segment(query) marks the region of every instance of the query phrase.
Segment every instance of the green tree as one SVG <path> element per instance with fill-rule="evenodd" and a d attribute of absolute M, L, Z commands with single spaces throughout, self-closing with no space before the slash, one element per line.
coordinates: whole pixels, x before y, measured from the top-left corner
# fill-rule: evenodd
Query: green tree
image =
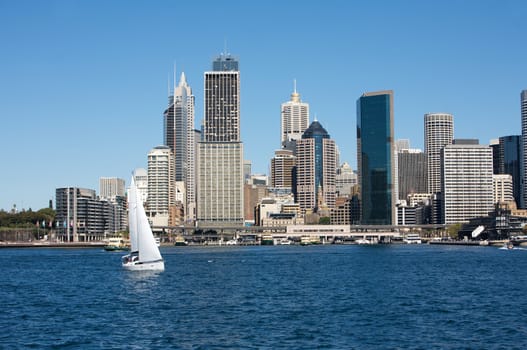
<path fill-rule="evenodd" d="M 319 222 L 319 224 L 324 225 L 329 225 L 330 223 L 330 217 L 320 217 Z"/>

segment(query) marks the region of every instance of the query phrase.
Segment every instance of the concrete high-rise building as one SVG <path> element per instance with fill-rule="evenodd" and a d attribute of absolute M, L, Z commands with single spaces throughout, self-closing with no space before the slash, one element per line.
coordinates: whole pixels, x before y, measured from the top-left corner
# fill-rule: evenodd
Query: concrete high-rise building
<path fill-rule="evenodd" d="M 294 90 L 291 96 L 291 100 L 281 104 L 281 147 L 286 148 L 290 141 L 296 141 L 302 138 L 303 133 L 309 127 L 309 104 L 301 101 L 300 96 L 296 90 L 296 80 L 294 86 Z"/>
<path fill-rule="evenodd" d="M 472 218 L 482 216 L 486 216 L 494 209 L 493 186 L 493 171 L 492 150 L 489 146 L 476 144 L 469 142 L 457 142 L 457 140 L 453 144 L 447 145 L 443 148 L 441 160 L 442 168 L 442 177 L 443 215 L 445 224 L 451 224 L 467 222 Z"/>
<path fill-rule="evenodd" d="M 357 100 L 357 144 L 358 172 L 360 189 L 361 215 L 361 223 L 368 225 L 393 225 L 396 221 L 396 212 L 395 207 L 397 195 L 394 188 L 395 174 L 393 97 L 393 90 L 365 93 Z"/>
<path fill-rule="evenodd" d="M 406 200 L 408 195 L 416 193 L 426 193 L 427 187 L 427 168 L 426 155 L 421 150 L 415 149 L 402 149 L 397 152 L 398 174 L 398 200 Z"/>
<path fill-rule="evenodd" d="M 316 119 L 305 131 L 301 139 L 297 141 L 297 192 L 297 200 L 303 210 L 318 208 L 319 203 L 325 204 L 330 208 L 334 208 L 336 195 L 336 146 L 334 141 L 327 132 Z M 319 198 L 320 194 L 324 198 Z"/>
<path fill-rule="evenodd" d="M 205 99 L 202 141 L 198 143 L 199 151 L 198 155 L 197 218 L 200 226 L 230 226 L 243 225 L 244 219 L 243 177 L 243 145 L 240 138 L 240 76 L 238 60 L 228 54 L 223 54 L 213 61 L 213 71 L 205 72 Z"/>
<path fill-rule="evenodd" d="M 424 115 L 424 130 L 425 152 L 427 160 L 427 169 L 428 179 L 427 192 L 432 193 L 441 192 L 441 151 L 443 147 L 452 143 L 454 132 L 453 117 L 451 114 L 443 113 L 430 113 Z"/>
<path fill-rule="evenodd" d="M 527 186 L 525 182 L 527 182 L 527 90 L 523 90 L 521 93 L 521 125 L 522 131 L 521 135 L 522 149 L 523 154 L 522 159 L 521 184 L 521 202 L 516 204 L 518 204 L 520 208 L 527 208 Z"/>
<path fill-rule="evenodd" d="M 107 199 L 114 199 L 117 197 L 125 197 L 125 180 L 120 178 L 112 177 L 101 177 L 99 181 L 100 186 L 99 190 L 99 194 L 100 198 Z"/>
<path fill-rule="evenodd" d="M 513 195 L 517 205 L 521 202 L 521 182 L 522 184 L 521 176 L 522 174 L 520 165 L 522 161 L 521 154 L 521 149 L 522 145 L 521 141 L 522 137 L 519 135 L 511 135 L 509 136 L 504 136 L 499 138 L 499 174 L 508 174 L 512 176 Z"/>
<path fill-rule="evenodd" d="M 271 186 L 275 188 L 288 189 L 291 191 L 296 180 L 294 178 L 295 174 L 296 158 L 291 150 L 284 149 L 275 151 L 275 156 L 271 160 Z"/>
<path fill-rule="evenodd" d="M 494 203 L 503 202 L 507 202 L 514 201 L 513 192 L 513 183 L 512 176 L 508 174 L 493 174 L 493 193 Z"/>
<path fill-rule="evenodd" d="M 195 205 L 196 187 L 195 180 L 196 176 L 195 153 L 195 139 L 194 124 L 195 98 L 190 87 L 186 81 L 185 74 L 182 72 L 178 86 L 174 86 L 173 96 L 169 96 L 169 105 L 164 114 L 164 139 L 165 145 L 169 147 L 173 153 L 175 166 L 173 181 L 183 181 L 185 185 L 185 197 L 183 201 L 185 216 L 188 222 L 192 222 L 195 218 Z"/>
<path fill-rule="evenodd" d="M 147 215 L 154 226 L 165 226 L 169 225 L 169 215 L 170 209 L 175 203 L 175 193 L 174 168 L 174 158 L 171 149 L 167 146 L 157 146 L 148 153 L 148 193 L 146 211 Z"/>

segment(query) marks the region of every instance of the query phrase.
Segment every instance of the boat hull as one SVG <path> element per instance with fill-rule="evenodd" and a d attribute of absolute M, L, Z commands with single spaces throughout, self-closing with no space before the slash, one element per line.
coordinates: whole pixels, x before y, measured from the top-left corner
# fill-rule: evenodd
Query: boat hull
<path fill-rule="evenodd" d="M 159 261 L 150 262 L 146 262 L 136 261 L 123 263 L 122 266 L 126 269 L 132 271 L 141 271 L 152 270 L 163 271 L 165 268 L 163 259 Z"/>

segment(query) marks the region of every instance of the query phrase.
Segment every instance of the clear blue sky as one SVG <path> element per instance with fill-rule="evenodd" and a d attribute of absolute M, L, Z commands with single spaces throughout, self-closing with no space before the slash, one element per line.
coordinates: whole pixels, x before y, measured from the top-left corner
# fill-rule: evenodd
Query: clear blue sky
<path fill-rule="evenodd" d="M 479 138 L 482 144 L 500 136 L 520 134 L 520 91 L 527 88 L 526 1 L 320 1 L 316 2 L 294 1 L 50 1 L 0 0 L 0 149 L 0 209 L 8 210 L 13 206 L 37 210 L 47 206 L 57 187 L 76 186 L 99 190 L 99 177 L 122 177 L 128 183 L 133 168 L 146 167 L 147 152 L 162 142 L 162 114 L 167 104 L 167 82 L 176 61 L 178 73 L 184 71 L 196 97 L 196 128 L 203 118 L 203 73 L 211 69 L 211 60 L 223 50 L 226 41 L 229 53 L 239 57 L 241 76 L 241 123 L 246 159 L 252 160 L 254 173 L 268 173 L 269 162 L 280 141 L 280 104 L 289 100 L 295 78 L 302 101 L 310 103 L 311 121 L 315 115 L 336 142 L 341 152 L 341 161 L 347 161 L 356 169 L 356 101 L 363 92 L 394 89 L 395 137 L 409 139 L 414 148 L 423 148 L 423 115 L 428 112 L 448 112 L 454 115 L 455 138 Z"/>

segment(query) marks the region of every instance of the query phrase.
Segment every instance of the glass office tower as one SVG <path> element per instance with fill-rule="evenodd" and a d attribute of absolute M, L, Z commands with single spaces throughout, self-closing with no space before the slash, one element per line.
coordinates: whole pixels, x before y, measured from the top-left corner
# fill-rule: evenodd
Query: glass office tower
<path fill-rule="evenodd" d="M 359 180 L 361 197 L 361 223 L 365 225 L 395 225 L 395 207 L 396 195 L 394 191 L 394 181 L 395 177 L 394 156 L 393 101 L 393 91 L 390 90 L 363 94 L 357 102 L 357 147 Z"/>

